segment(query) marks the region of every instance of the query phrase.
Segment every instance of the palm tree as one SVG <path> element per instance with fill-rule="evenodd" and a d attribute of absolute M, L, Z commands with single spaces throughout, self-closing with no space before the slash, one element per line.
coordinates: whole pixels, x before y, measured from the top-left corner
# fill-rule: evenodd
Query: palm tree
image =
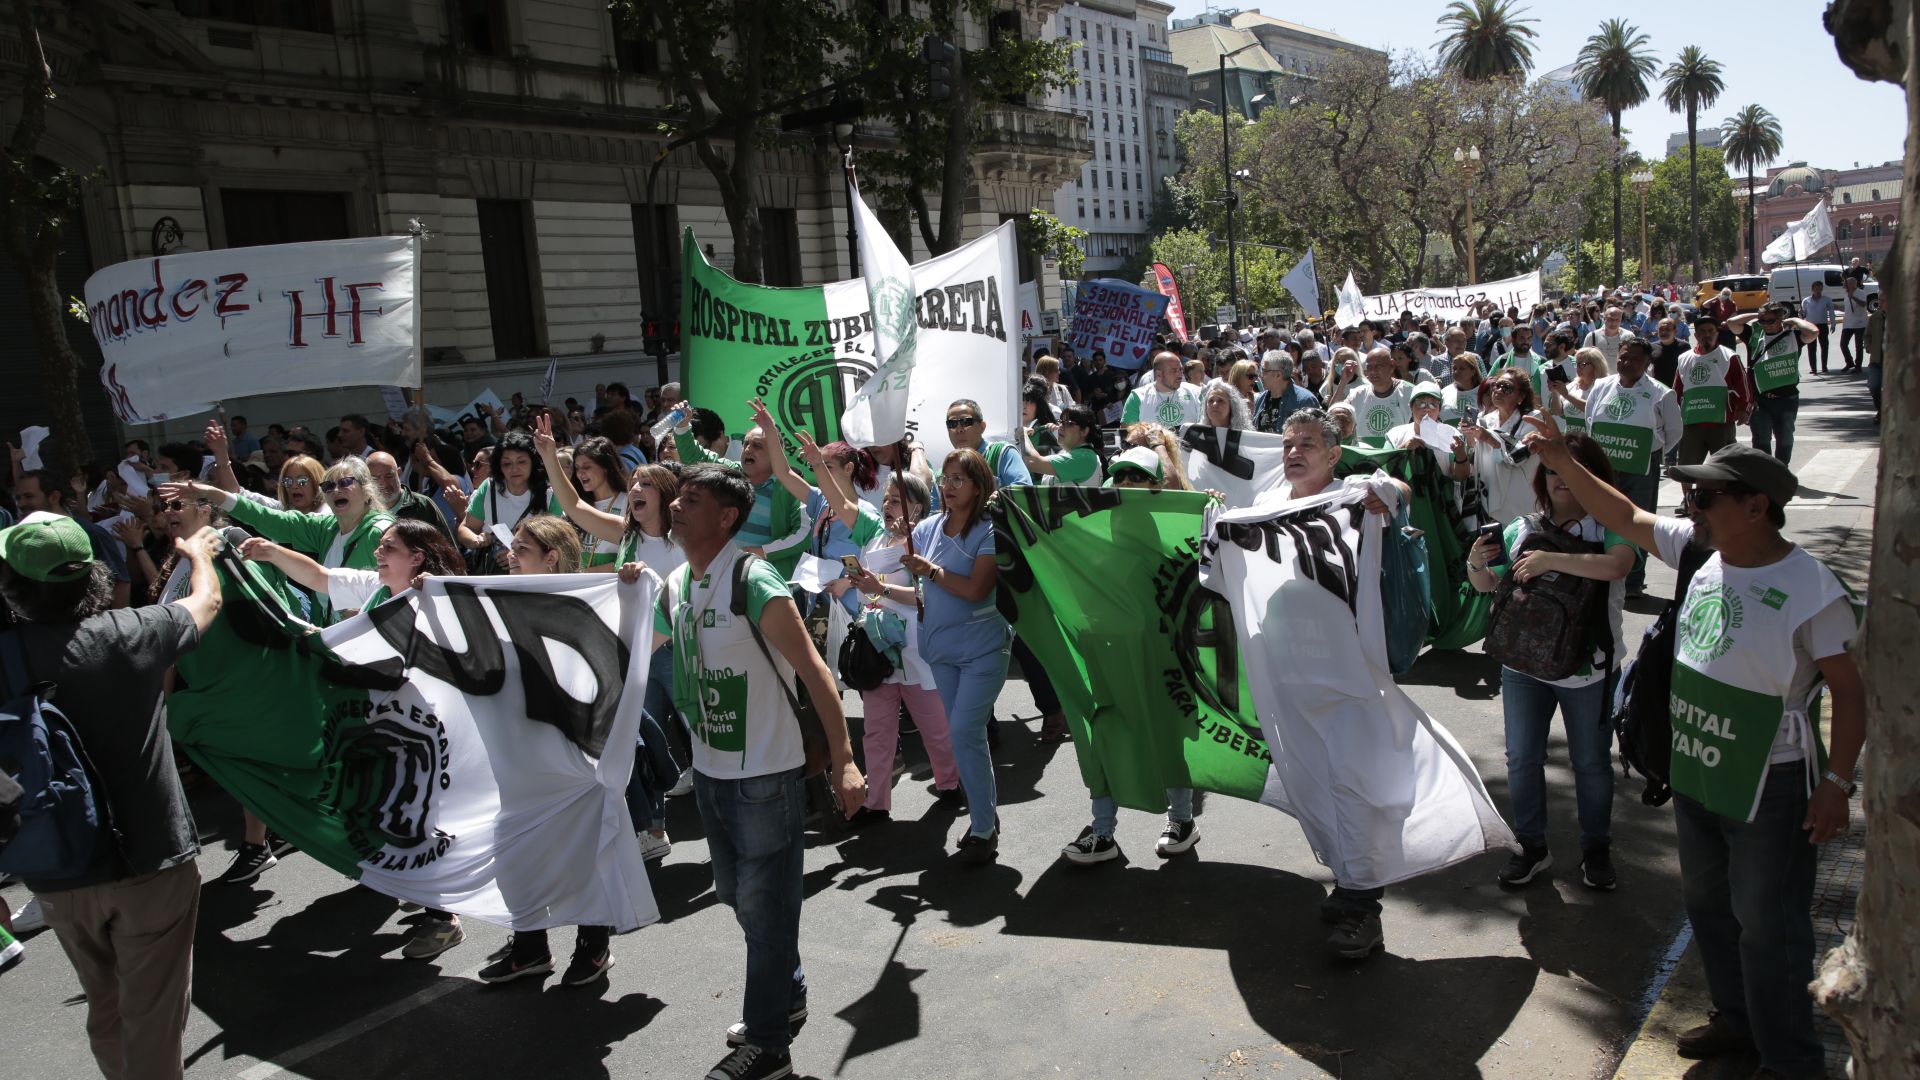
<path fill-rule="evenodd" d="M 1646 50 L 1651 40 L 1637 28 L 1617 18 L 1608 20 L 1587 41 L 1576 58 L 1575 80 L 1586 99 L 1600 102 L 1610 115 L 1616 148 L 1613 170 L 1613 275 L 1616 286 L 1624 275 L 1622 241 L 1622 168 L 1624 157 L 1620 143 L 1622 112 L 1645 102 L 1650 95 L 1647 80 L 1655 71 L 1656 61 Z"/>
<path fill-rule="evenodd" d="M 1779 122 L 1768 110 L 1756 104 L 1750 104 L 1721 123 L 1726 161 L 1746 173 L 1749 273 L 1757 273 L 1753 186 L 1755 169 L 1779 156 L 1783 146 L 1783 134 Z"/>
<path fill-rule="evenodd" d="M 1512 0 L 1455 0 L 1437 23 L 1451 28 L 1441 41 L 1440 58 L 1444 69 L 1464 79 L 1479 81 L 1497 78 L 1523 78 L 1532 66 L 1532 40 L 1537 35 L 1532 26 L 1537 20 L 1518 17 L 1525 9 L 1515 9 Z"/>
<path fill-rule="evenodd" d="M 1697 119 L 1699 110 L 1711 106 L 1724 89 L 1720 64 L 1708 58 L 1698 46 L 1688 45 L 1661 74 L 1665 83 L 1662 93 L 1663 103 L 1672 111 L 1686 113 L 1689 157 L 1689 211 L 1693 281 L 1699 281 L 1701 276 L 1697 189 Z"/>

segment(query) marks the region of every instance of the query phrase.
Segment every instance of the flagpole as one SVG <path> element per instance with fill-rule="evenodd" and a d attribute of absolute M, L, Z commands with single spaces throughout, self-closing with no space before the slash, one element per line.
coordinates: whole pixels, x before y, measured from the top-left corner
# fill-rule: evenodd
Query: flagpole
<path fill-rule="evenodd" d="M 860 271 L 854 201 L 855 197 L 853 155 L 852 125 L 848 125 L 848 131 L 843 149 L 843 167 L 847 208 L 847 229 L 846 236 L 849 262 L 850 278 L 860 277 Z"/>

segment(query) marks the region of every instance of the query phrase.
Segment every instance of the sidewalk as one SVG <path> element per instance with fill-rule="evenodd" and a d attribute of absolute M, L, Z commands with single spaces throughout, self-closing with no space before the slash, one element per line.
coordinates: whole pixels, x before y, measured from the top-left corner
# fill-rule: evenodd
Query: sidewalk
<path fill-rule="evenodd" d="M 1683 923 L 1674 950 L 1684 950 L 1614 1073 L 1615 1080 L 1746 1080 L 1759 1066 L 1755 1057 L 1731 1058 L 1708 1062 L 1689 1061 L 1674 1053 L 1677 1033 L 1707 1021 L 1711 1006 L 1704 970 L 1691 941 L 1691 930 Z M 1847 834 L 1821 849 L 1812 909 L 1816 937 L 1815 971 L 1828 951 L 1840 945 L 1854 927 L 1857 901 L 1864 870 L 1864 799 L 1857 797 Z M 1872 536 L 1873 512 L 1868 509 L 1846 530 L 1805 546 L 1832 566 L 1858 595 L 1865 596 L 1865 562 L 1852 542 L 1856 536 L 1865 541 Z M 1816 1007 L 1815 1021 L 1826 1047 L 1828 1076 L 1844 1078 L 1851 1050 L 1839 1026 Z M 1844 551 L 1853 557 L 1834 558 Z"/>

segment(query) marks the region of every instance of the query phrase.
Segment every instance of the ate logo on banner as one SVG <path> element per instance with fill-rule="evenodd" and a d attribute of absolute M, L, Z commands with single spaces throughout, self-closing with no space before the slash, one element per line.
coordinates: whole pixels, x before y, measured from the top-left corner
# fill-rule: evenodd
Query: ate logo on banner
<path fill-rule="evenodd" d="M 1623 395 L 1615 397 L 1607 403 L 1605 410 L 1607 417 L 1612 420 L 1618 422 L 1627 420 L 1635 411 L 1635 405 L 1632 399 Z"/>
<path fill-rule="evenodd" d="M 1713 365 L 1707 361 L 1697 361 L 1688 366 L 1685 382 L 1690 386 L 1699 386 L 1709 383 L 1713 377 Z"/>
<path fill-rule="evenodd" d="M 1732 648 L 1732 633 L 1744 624 L 1744 603 L 1731 587 L 1721 583 L 1709 589 L 1690 590 L 1678 623 L 1678 638 L 1680 647 L 1689 659 L 1698 664 L 1706 664 L 1726 654 Z"/>
<path fill-rule="evenodd" d="M 756 395 L 767 401 L 784 432 L 803 430 L 815 433 L 838 432 L 840 420 L 850 402 L 876 371 L 876 365 L 870 360 L 852 356 L 837 356 L 832 348 L 803 353 L 775 364 L 759 377 L 756 386 Z M 797 444 L 790 444 L 789 449 L 797 452 Z"/>

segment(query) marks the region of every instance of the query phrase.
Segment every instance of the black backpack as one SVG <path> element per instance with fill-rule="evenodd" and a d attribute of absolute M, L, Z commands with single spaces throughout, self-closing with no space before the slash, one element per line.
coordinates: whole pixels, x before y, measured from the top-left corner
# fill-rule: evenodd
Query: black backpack
<path fill-rule="evenodd" d="M 1611 667 L 1613 644 L 1608 618 L 1609 582 L 1563 573 L 1545 573 L 1521 585 L 1510 572 L 1502 577 L 1493 598 L 1483 646 L 1487 654 L 1511 669 L 1547 682 L 1569 678 L 1592 660 L 1597 641 Z M 1544 514 L 1530 515 L 1528 535 L 1508 557 L 1515 563 L 1527 551 L 1539 550 L 1584 555 L 1604 552 L 1603 544 L 1584 540 L 1562 529 Z"/>
<path fill-rule="evenodd" d="M 1624 670 L 1612 717 L 1624 777 L 1637 772 L 1647 780 L 1640 798 L 1645 805 L 1659 807 L 1673 796 L 1669 783 L 1672 739 L 1670 693 L 1675 653 L 1678 613 L 1692 578 L 1708 557 L 1709 551 L 1690 544 L 1683 552 L 1677 571 L 1676 597 L 1646 630 L 1635 658 Z"/>

